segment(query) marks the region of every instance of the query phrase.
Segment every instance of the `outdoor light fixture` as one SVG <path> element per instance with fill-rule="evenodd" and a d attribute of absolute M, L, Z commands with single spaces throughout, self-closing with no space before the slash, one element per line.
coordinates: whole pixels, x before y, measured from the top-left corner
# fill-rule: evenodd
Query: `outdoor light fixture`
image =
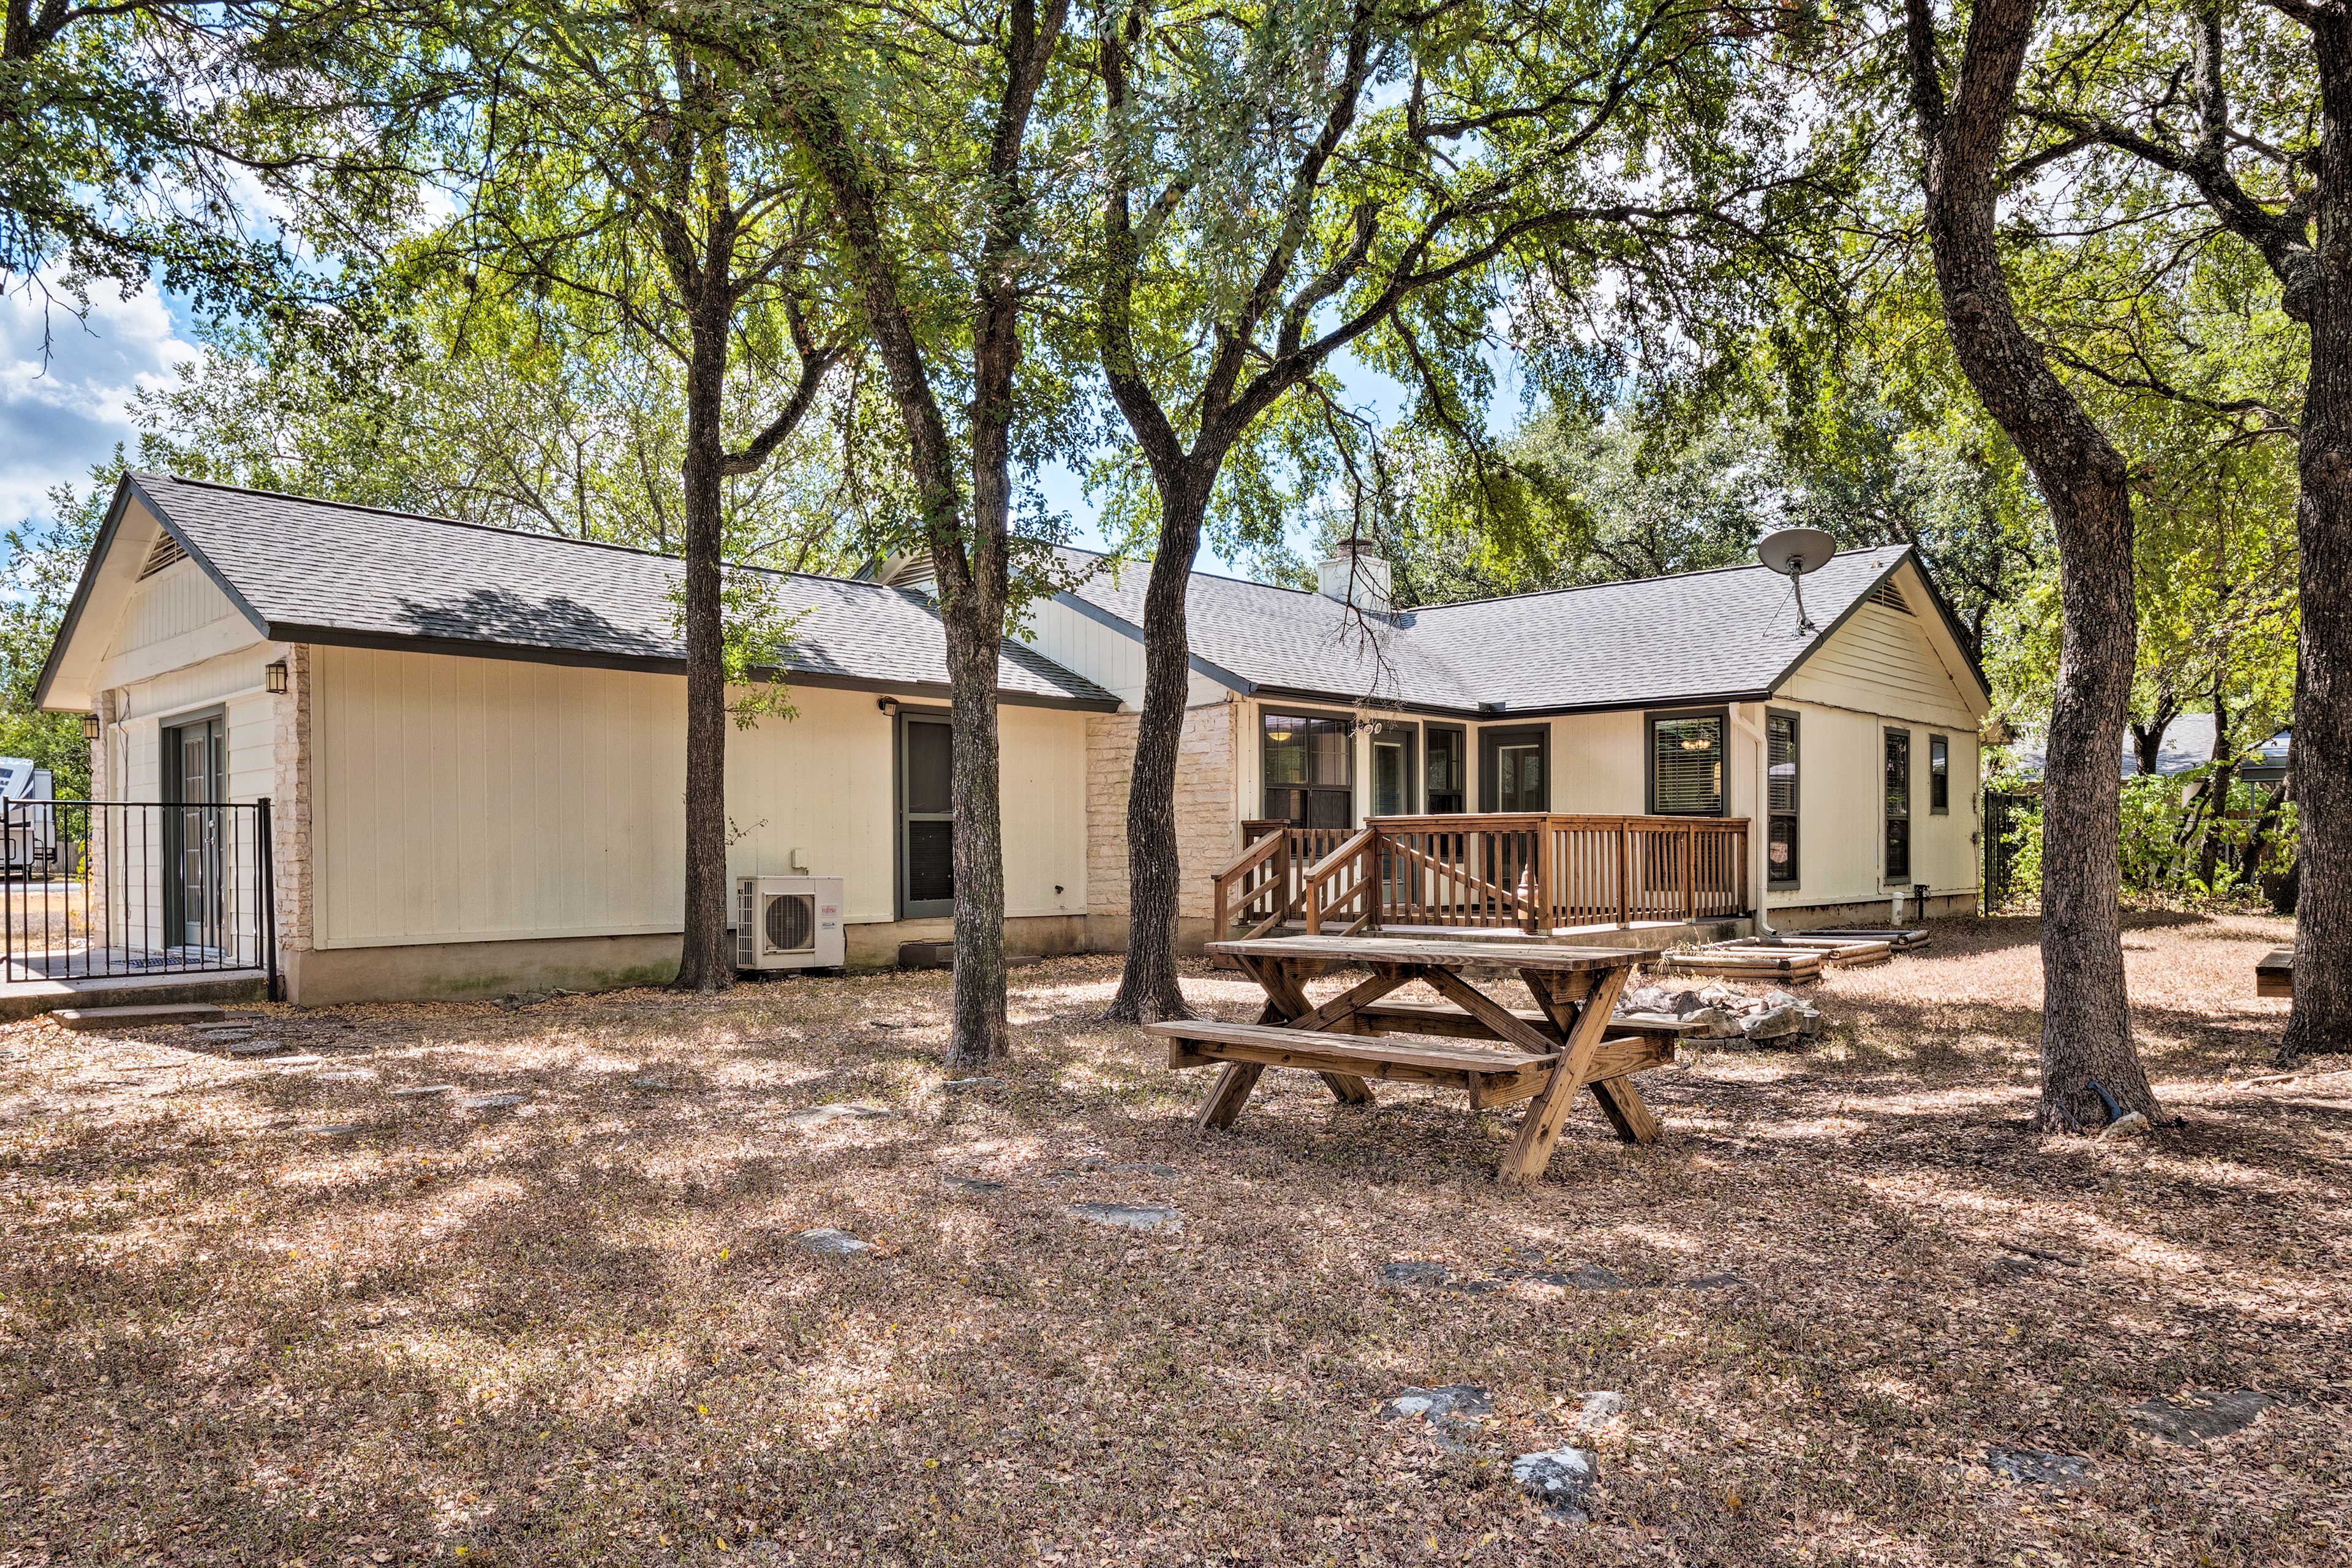
<path fill-rule="evenodd" d="M 895 717 L 899 710 L 899 702 L 894 698 L 885 697 L 877 700 L 877 709 L 886 716 Z"/>
<path fill-rule="evenodd" d="M 289 667 L 283 660 L 271 663 L 266 667 L 267 690 L 272 694 L 285 694 L 289 689 Z"/>
<path fill-rule="evenodd" d="M 100 739 L 102 731 L 101 721 L 95 712 L 86 712 L 81 717 L 81 733 L 85 742 L 95 742 Z"/>

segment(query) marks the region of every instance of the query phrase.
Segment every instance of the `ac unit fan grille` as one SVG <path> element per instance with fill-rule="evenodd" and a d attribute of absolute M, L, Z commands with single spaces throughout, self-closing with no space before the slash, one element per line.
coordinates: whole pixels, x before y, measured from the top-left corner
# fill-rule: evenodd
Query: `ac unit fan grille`
<path fill-rule="evenodd" d="M 814 896 L 807 894 L 777 896 L 768 900 L 764 917 L 764 930 L 768 946 L 771 952 L 813 952 L 815 942 Z"/>

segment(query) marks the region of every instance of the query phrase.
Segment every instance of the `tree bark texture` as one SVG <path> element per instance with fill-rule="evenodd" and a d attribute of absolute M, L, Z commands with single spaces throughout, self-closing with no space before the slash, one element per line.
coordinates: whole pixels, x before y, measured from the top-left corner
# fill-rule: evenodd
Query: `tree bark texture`
<path fill-rule="evenodd" d="M 682 462 L 684 525 L 684 613 L 687 671 L 687 724 L 685 821 L 685 906 L 678 988 L 709 993 L 732 985 L 735 963 L 727 939 L 725 750 L 727 726 L 721 583 L 723 483 L 726 459 L 721 416 L 732 302 L 706 280 L 702 299 L 694 301 L 686 388 L 687 442 Z"/>
<path fill-rule="evenodd" d="M 2294 1002 L 2279 1058 L 2287 1063 L 2308 1055 L 2352 1050 L 2352 8 L 2336 1 L 2296 13 L 2312 32 L 2319 68 L 2322 121 L 2317 163 L 2315 261 L 2309 279 L 2303 317 L 2310 327 L 2311 362 L 2299 458 L 2300 647 L 2293 783 L 2305 861 L 2298 891 Z"/>
<path fill-rule="evenodd" d="M 1923 142 L 1927 225 L 1943 309 L 1957 358 L 1979 396 L 2026 459 L 2053 513 L 2061 555 L 2062 640 L 2045 768 L 2042 950 L 2045 989 L 2039 1125 L 2049 1131 L 2079 1131 L 2106 1118 L 2095 1083 L 2124 1108 L 2156 1119 L 2158 1108 L 2133 1042 L 2120 940 L 2120 754 L 2136 656 L 2132 515 L 2125 459 L 2055 375 L 2017 318 L 1998 253 L 1996 219 L 2003 142 L 2034 19 L 2033 0 L 1979 0 L 1970 12 L 1962 60 L 1947 99 L 1929 0 L 1906 0 L 1914 107 Z"/>

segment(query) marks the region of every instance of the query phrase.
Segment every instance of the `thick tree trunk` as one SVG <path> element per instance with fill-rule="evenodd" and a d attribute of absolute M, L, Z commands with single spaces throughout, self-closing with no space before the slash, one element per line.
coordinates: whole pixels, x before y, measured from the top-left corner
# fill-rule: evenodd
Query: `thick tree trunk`
<path fill-rule="evenodd" d="M 687 750 L 685 903 L 678 988 L 714 993 L 732 984 L 735 968 L 727 941 L 725 752 L 727 731 L 720 570 L 724 452 L 720 406 L 728 354 L 728 312 L 706 308 L 694 318 L 686 389 L 687 442 L 682 466 L 685 529 L 684 610 L 687 668 Z"/>
<path fill-rule="evenodd" d="M 1004 884 L 1001 805 L 997 679 L 1003 611 L 1000 603 L 991 626 L 987 615 L 950 602 L 943 607 L 952 697 L 953 762 L 952 784 L 955 921 L 949 1063 L 956 1068 L 979 1068 L 1009 1053 L 1004 946 Z"/>
<path fill-rule="evenodd" d="M 2295 731 L 2294 790 L 2303 847 L 2293 1010 L 2279 1055 L 2285 1063 L 2310 1055 L 2352 1051 L 2352 16 L 2340 6 L 2308 18 L 2320 70 L 2322 132 L 2317 162 L 2316 261 L 2307 298 L 2288 302 L 2311 326 L 2311 366 L 2301 444 L 2299 510 L 2301 641 Z"/>
<path fill-rule="evenodd" d="M 2053 514 L 2061 555 L 2062 641 L 2045 772 L 2042 947 L 2045 992 L 2039 1123 L 2048 1131 L 2077 1131 L 2105 1118 L 2096 1084 L 2126 1109 L 2157 1118 L 2158 1106 L 2132 1040 L 2119 931 L 2120 753 L 2136 654 L 2132 519 L 2125 460 L 2055 375 L 2017 319 L 1997 249 L 1996 210 L 2003 140 L 2033 21 L 2033 0 L 1979 0 L 1970 14 L 1962 64 L 1947 102 L 1928 0 L 1907 0 L 1914 102 L 1923 138 L 1927 223 L 1943 307 L 1956 355 L 1981 401 L 2024 456 Z"/>
<path fill-rule="evenodd" d="M 1120 985 L 1108 1013 L 1114 1021 L 1143 1022 L 1192 1017 L 1178 981 L 1176 964 L 1182 871 L 1174 814 L 1176 773 L 1189 690 L 1190 659 L 1186 605 L 1192 566 L 1199 546 L 1212 479 L 1162 489 L 1160 541 L 1147 588 L 1143 630 L 1146 664 L 1145 700 L 1139 721 L 1126 819 L 1129 907 L 1129 942 Z"/>

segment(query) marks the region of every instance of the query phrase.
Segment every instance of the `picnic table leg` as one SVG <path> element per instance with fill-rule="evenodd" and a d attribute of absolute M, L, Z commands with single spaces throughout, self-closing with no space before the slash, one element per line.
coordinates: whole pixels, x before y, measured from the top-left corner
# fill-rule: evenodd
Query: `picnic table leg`
<path fill-rule="evenodd" d="M 1619 1135 L 1625 1142 L 1646 1145 L 1655 1142 L 1661 1135 L 1661 1127 L 1630 1079 L 1618 1079 L 1587 1085 Z"/>
<path fill-rule="evenodd" d="M 1530 1185 L 1539 1181 L 1559 1138 L 1578 1089 L 1582 1086 L 1630 973 L 1630 966 L 1603 972 L 1579 1010 L 1549 1080 L 1528 1104 L 1520 1130 L 1500 1162 L 1498 1179 L 1507 1184 Z"/>
<path fill-rule="evenodd" d="M 1241 1111 L 1264 1070 L 1263 1064 L 1228 1060 L 1220 1070 L 1208 1098 L 1195 1118 L 1195 1127 L 1202 1130 L 1229 1128 Z"/>
<path fill-rule="evenodd" d="M 1268 993 L 1269 999 L 1257 1022 L 1278 1026 L 1314 1010 L 1298 978 L 1279 960 L 1244 960 L 1243 964 Z M 1341 1104 L 1366 1105 L 1376 1103 L 1376 1098 L 1368 1081 L 1358 1076 L 1335 1073 L 1318 1074 Z"/>

